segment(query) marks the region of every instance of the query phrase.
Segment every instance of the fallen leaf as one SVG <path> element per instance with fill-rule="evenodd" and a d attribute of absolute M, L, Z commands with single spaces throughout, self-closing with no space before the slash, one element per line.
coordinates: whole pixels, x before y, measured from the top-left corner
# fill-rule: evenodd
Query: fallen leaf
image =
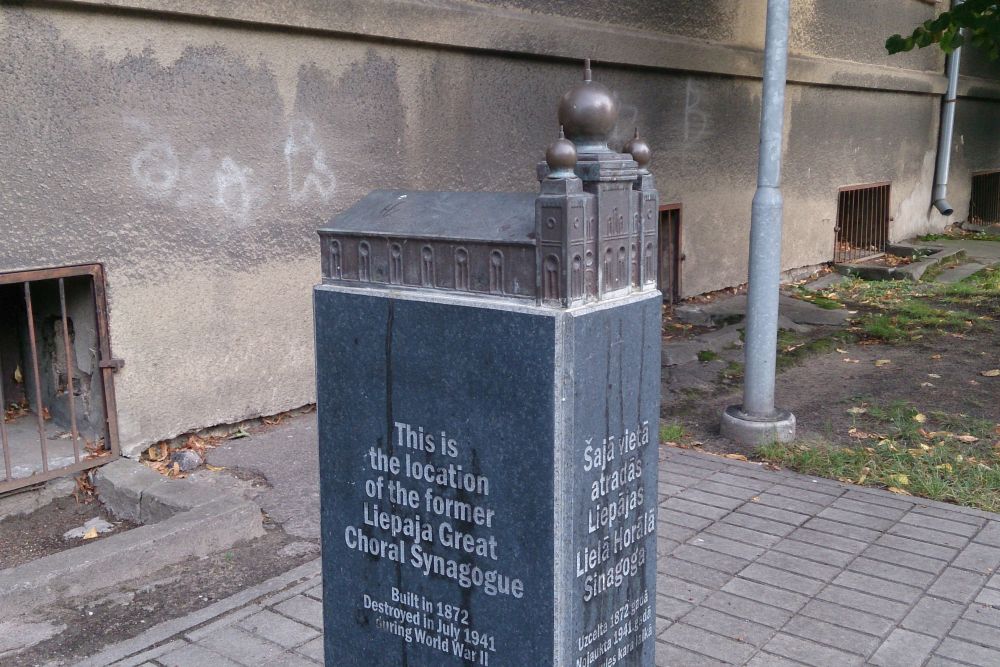
<path fill-rule="evenodd" d="M 147 456 L 149 460 L 156 462 L 162 461 L 167 458 L 169 452 L 169 448 L 166 442 L 162 442 L 150 446 L 147 450 Z"/>
<path fill-rule="evenodd" d="M 23 384 L 23 374 L 20 368 L 19 363 L 15 368 L 14 372 L 13 377 L 15 384 Z"/>
<path fill-rule="evenodd" d="M 887 359 L 879 359 L 874 362 L 875 366 L 878 367 L 883 367 L 888 365 L 892 363 L 891 360 Z"/>
<path fill-rule="evenodd" d="M 925 415 L 921 413 L 916 413 L 918 414 L 914 415 L 913 420 L 919 423 L 925 423 L 927 419 L 926 415 Z"/>
<path fill-rule="evenodd" d="M 949 463 L 943 463 L 935 466 L 936 469 L 944 471 L 950 473 L 953 471 L 952 465 Z"/>
<path fill-rule="evenodd" d="M 939 360 L 943 357 L 942 356 L 941 354 L 935 354 L 930 356 L 930 359 L 935 360 Z"/>
<path fill-rule="evenodd" d="M 992 370 L 983 371 L 979 374 L 985 377 L 1000 377 L 1000 369 L 990 369 Z"/>
<path fill-rule="evenodd" d="M 860 363 L 860 360 L 852 359 L 848 358 L 844 358 L 843 361 L 849 363 Z"/>
<path fill-rule="evenodd" d="M 98 537 L 98 532 L 96 527 L 92 526 L 84 533 L 83 538 L 85 540 L 93 539 Z"/>
<path fill-rule="evenodd" d="M 866 480 L 870 472 L 870 467 L 866 466 L 862 468 L 862 469 L 859 477 L 857 481 L 857 485 L 862 485 Z"/>
<path fill-rule="evenodd" d="M 931 373 L 927 375 L 929 376 L 928 377 L 935 379 L 939 379 L 942 377 L 938 374 Z"/>
<path fill-rule="evenodd" d="M 731 460 L 748 461 L 748 459 L 745 455 L 739 454 L 729 453 L 724 455 L 724 458 L 731 459 Z"/>
<path fill-rule="evenodd" d="M 955 440 L 965 443 L 974 443 L 979 441 L 979 438 L 975 437 L 970 434 L 966 434 L 964 435 L 956 436 Z"/>
<path fill-rule="evenodd" d="M 863 407 L 858 406 L 856 407 L 852 407 L 847 410 L 847 413 L 850 414 L 858 415 L 867 413 L 867 409 Z"/>
<path fill-rule="evenodd" d="M 835 351 L 840 354 L 846 354 L 849 352 L 845 349 L 836 348 Z"/>
<path fill-rule="evenodd" d="M 222 466 L 215 466 L 210 464 L 206 464 L 205 466 L 207 470 L 214 472 L 225 470 L 226 468 Z M 668 445 L 671 443 L 667 443 Z"/>
<path fill-rule="evenodd" d="M 857 439 L 868 439 L 872 437 L 869 433 L 862 431 L 852 427 L 848 432 L 849 437 Z"/>
<path fill-rule="evenodd" d="M 920 386 L 924 388 L 931 387 L 935 387 L 935 385 L 929 382 L 922 382 Z"/>
<path fill-rule="evenodd" d="M 912 494 L 905 490 L 897 487 L 888 487 L 888 491 L 895 494 L 910 496 Z"/>
<path fill-rule="evenodd" d="M 896 474 L 889 476 L 889 481 L 896 485 L 900 487 L 904 487 L 909 485 L 910 481 L 907 475 L 903 474 Z"/>

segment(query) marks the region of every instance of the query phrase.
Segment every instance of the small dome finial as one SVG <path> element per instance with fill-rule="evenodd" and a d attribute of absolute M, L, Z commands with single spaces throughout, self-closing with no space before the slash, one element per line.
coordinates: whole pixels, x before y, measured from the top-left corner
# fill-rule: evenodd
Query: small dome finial
<path fill-rule="evenodd" d="M 611 92 L 601 84 L 593 81 L 589 57 L 584 64 L 584 81 L 565 93 L 560 102 L 558 114 L 559 121 L 565 128 L 566 137 L 577 145 L 579 152 L 594 153 L 608 152 L 608 137 L 615 126 L 619 111 L 617 102 Z"/>
<path fill-rule="evenodd" d="M 622 152 L 631 154 L 633 158 L 638 164 L 640 173 L 645 174 L 649 173 L 648 166 L 651 161 L 651 150 L 647 142 L 639 137 L 638 128 L 636 128 L 633 138 L 624 147 Z"/>
<path fill-rule="evenodd" d="M 560 137 L 550 145 L 546 153 L 546 162 L 551 170 L 547 178 L 569 178 L 575 176 L 574 168 L 577 162 L 577 153 L 576 148 L 572 142 L 565 138 L 563 127 L 560 126 Z"/>

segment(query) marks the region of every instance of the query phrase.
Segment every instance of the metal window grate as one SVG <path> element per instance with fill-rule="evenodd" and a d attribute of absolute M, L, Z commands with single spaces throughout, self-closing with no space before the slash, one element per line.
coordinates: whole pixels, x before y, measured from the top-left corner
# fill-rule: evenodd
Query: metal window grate
<path fill-rule="evenodd" d="M 669 304 L 676 303 L 680 298 L 681 262 L 683 258 L 680 250 L 681 246 L 681 204 L 673 204 L 660 206 L 659 249 L 659 256 L 658 267 L 659 271 L 658 288 L 662 293 L 664 301 Z"/>
<path fill-rule="evenodd" d="M 976 224 L 985 224 L 990 225 L 1000 222 L 1000 170 L 973 175 L 972 180 L 972 188 L 969 221 Z"/>
<path fill-rule="evenodd" d="M 834 259 L 835 263 L 853 262 L 884 253 L 889 235 L 891 183 L 886 182 L 841 188 L 839 194 Z"/>
<path fill-rule="evenodd" d="M 0 387 L 0 494 L 100 465 L 119 455 L 113 380 L 113 373 L 122 363 L 111 358 L 107 324 L 107 312 L 102 269 L 98 264 L 0 274 Z"/>

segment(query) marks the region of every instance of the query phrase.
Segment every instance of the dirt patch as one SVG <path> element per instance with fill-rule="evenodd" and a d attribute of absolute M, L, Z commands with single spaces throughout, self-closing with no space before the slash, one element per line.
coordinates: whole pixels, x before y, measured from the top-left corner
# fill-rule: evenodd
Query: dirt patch
<path fill-rule="evenodd" d="M 791 410 L 797 418 L 799 439 L 821 439 L 836 444 L 851 444 L 848 431 L 858 423 L 858 417 L 846 411 L 864 401 L 887 404 L 897 401 L 908 402 L 923 411 L 940 411 L 1000 422 L 1000 378 L 984 377 L 981 372 L 1000 367 L 1000 328 L 994 322 L 990 329 L 959 337 L 946 334 L 922 339 L 903 346 L 838 342 L 837 350 L 812 356 L 778 374 L 776 385 L 776 403 L 782 408 Z M 719 435 L 720 414 L 726 406 L 741 403 L 741 392 L 720 385 L 720 393 L 689 395 L 674 404 L 664 403 L 662 414 L 664 419 L 680 421 L 685 427 L 690 441 L 701 441 L 706 451 L 751 454 L 753 448 L 730 442 Z"/>
<path fill-rule="evenodd" d="M 14 517 L 9 517 L 0 522 L 0 535 L 4 536 L 0 541 L 0 569 L 15 567 L 35 559 L 56 553 L 117 534 L 135 527 L 135 523 L 114 519 L 99 502 L 79 503 L 73 496 L 56 499 L 51 503 L 28 514 Z M 89 540 L 77 539 L 63 539 L 63 534 L 72 529 L 80 527 L 87 521 L 96 518 L 102 519 L 114 525 L 114 530 Z"/>
<path fill-rule="evenodd" d="M 105 646 L 128 639 L 163 621 L 183 616 L 280 574 L 314 558 L 315 552 L 295 557 L 280 553 L 282 547 L 295 540 L 273 525 L 264 537 L 200 559 L 194 558 L 163 569 L 151 576 L 102 591 L 94 597 L 69 599 L 39 610 L 34 614 L 58 625 L 66 625 L 62 633 L 17 655 L 17 664 L 69 665 L 95 653 Z"/>

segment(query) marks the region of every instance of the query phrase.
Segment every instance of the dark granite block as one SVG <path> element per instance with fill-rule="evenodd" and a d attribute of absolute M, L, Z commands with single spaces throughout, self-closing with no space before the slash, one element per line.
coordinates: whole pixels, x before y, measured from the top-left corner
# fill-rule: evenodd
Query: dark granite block
<path fill-rule="evenodd" d="M 657 447 L 660 303 L 657 292 L 569 310 L 430 294 L 401 294 L 323 285 L 315 292 L 324 575 L 325 647 L 327 665 L 418 666 L 472 665 L 559 666 L 654 665 Z"/>

